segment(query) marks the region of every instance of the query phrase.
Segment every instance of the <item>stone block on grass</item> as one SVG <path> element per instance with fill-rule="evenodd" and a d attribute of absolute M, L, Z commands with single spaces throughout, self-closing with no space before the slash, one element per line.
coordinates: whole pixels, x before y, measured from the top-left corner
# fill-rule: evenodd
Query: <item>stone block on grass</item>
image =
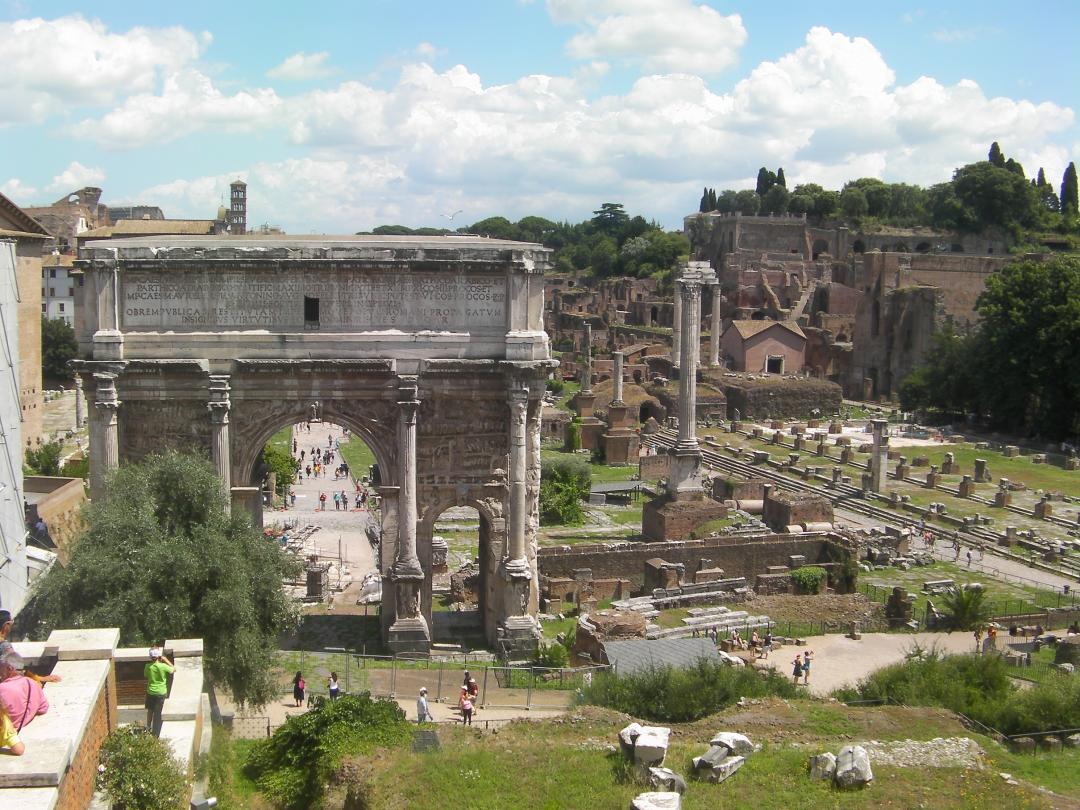
<path fill-rule="evenodd" d="M 811 756 L 808 763 L 810 772 L 810 778 L 818 780 L 832 781 L 836 770 L 836 756 L 830 752 L 826 752 L 818 755 Z"/>
<path fill-rule="evenodd" d="M 874 779 L 868 752 L 860 745 L 849 745 L 842 748 L 837 757 L 835 776 L 835 782 L 838 787 L 845 788 L 863 787 Z"/>
<path fill-rule="evenodd" d="M 631 801 L 630 810 L 681 810 L 681 797 L 679 793 L 673 792 L 649 792 L 640 794 Z"/>
<path fill-rule="evenodd" d="M 684 794 L 687 788 L 687 784 L 685 780 L 681 775 L 670 769 L 665 767 L 650 767 L 648 773 L 648 783 L 651 787 L 655 787 L 663 791 Z"/>

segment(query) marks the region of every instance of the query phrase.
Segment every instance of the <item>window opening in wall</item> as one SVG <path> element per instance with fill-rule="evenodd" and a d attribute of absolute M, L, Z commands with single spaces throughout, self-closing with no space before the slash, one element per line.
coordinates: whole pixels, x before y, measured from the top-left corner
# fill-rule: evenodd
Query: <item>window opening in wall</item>
<path fill-rule="evenodd" d="M 768 356 L 766 364 L 766 372 L 772 374 L 783 374 L 784 370 L 784 356 Z"/>
<path fill-rule="evenodd" d="M 320 323 L 320 299 L 316 297 L 312 297 L 304 296 L 304 313 L 305 329 L 319 329 Z"/>

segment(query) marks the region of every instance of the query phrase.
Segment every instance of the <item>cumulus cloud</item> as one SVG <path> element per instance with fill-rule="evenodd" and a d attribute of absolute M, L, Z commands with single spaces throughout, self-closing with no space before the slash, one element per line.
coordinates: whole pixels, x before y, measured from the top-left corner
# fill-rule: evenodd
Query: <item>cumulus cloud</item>
<path fill-rule="evenodd" d="M 267 76 L 274 79 L 293 81 L 309 80 L 327 77 L 333 74 L 334 70 L 326 64 L 330 54 L 325 51 L 308 54 L 301 51 L 287 57 L 283 62 L 267 71 Z"/>
<path fill-rule="evenodd" d="M 204 128 L 220 128 L 227 132 L 246 132 L 263 126 L 272 120 L 282 101 L 274 91 L 268 88 L 237 92 L 229 96 L 217 88 L 209 77 L 193 68 L 166 76 L 160 94 L 142 93 L 130 96 L 120 105 L 99 119 L 84 119 L 74 130 L 75 134 L 91 139 L 111 148 L 135 147 L 155 143 L 165 143 Z"/>
<path fill-rule="evenodd" d="M 739 51 L 746 41 L 747 33 L 739 14 L 724 16 L 709 6 L 686 0 L 548 0 L 547 6 L 550 16 L 557 22 L 576 24 L 584 28 L 567 43 L 567 54 L 578 59 L 614 59 L 641 66 L 645 71 L 668 72 L 684 72 L 706 75 L 723 72 L 736 63 Z"/>
<path fill-rule="evenodd" d="M 50 115 L 74 106 L 110 104 L 127 93 L 151 91 L 162 73 L 176 70 L 198 58 L 211 39 L 209 33 L 196 34 L 180 27 L 158 28 L 136 27 L 121 33 L 110 32 L 103 23 L 76 14 L 52 20 L 37 18 L 0 23 L 0 76 L 0 123 L 41 122 Z"/>
<path fill-rule="evenodd" d="M 106 175 L 104 169 L 84 166 L 77 161 L 72 161 L 64 171 L 53 177 L 52 182 L 46 187 L 45 191 L 70 191 L 89 186 L 99 186 L 105 179 Z"/>
<path fill-rule="evenodd" d="M 17 178 L 10 178 L 0 185 L 0 192 L 17 204 L 24 205 L 29 205 L 31 200 L 37 195 L 38 191 L 34 186 L 26 184 Z"/>

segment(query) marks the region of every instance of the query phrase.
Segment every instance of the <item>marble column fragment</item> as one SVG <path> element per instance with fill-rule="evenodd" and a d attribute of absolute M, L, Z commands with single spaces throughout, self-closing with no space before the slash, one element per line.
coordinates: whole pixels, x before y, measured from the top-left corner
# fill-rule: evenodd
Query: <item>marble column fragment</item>
<path fill-rule="evenodd" d="M 103 500 L 105 496 L 105 481 L 108 475 L 119 467 L 118 411 L 121 404 L 116 391 L 116 375 L 111 373 L 95 373 L 94 417 L 91 421 L 90 438 L 91 469 L 90 486 L 92 500 Z"/>
<path fill-rule="evenodd" d="M 211 440 L 212 458 L 226 497 L 226 511 L 231 508 L 231 458 L 229 413 L 231 407 L 229 377 L 225 375 L 211 375 L 209 385 L 209 400 L 207 405 L 211 420 Z"/>

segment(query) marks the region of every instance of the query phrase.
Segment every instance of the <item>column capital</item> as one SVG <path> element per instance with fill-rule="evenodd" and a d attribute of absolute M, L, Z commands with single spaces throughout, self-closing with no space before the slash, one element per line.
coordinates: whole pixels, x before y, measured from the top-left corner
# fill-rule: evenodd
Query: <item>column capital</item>
<path fill-rule="evenodd" d="M 116 410 L 121 403 L 118 397 L 116 386 L 117 375 L 113 373 L 94 372 L 95 388 L 95 394 L 94 399 L 96 409 L 103 410 Z"/>
<path fill-rule="evenodd" d="M 210 411 L 212 420 L 216 423 L 227 423 L 231 407 L 229 377 L 228 375 L 212 375 L 209 379 L 209 399 L 206 407 Z"/>

